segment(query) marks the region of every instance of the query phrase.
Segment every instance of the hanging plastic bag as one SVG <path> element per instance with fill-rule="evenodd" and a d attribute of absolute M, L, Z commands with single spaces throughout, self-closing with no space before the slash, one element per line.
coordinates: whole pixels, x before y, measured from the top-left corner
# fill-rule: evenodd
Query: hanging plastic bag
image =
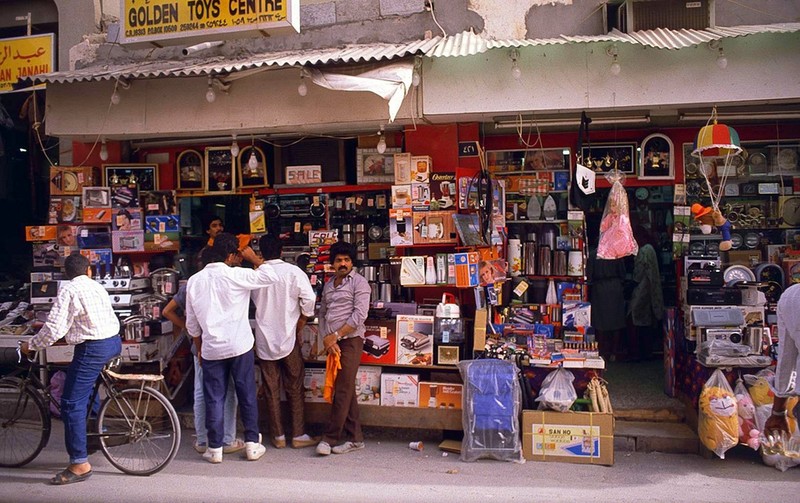
<path fill-rule="evenodd" d="M 630 220 L 628 196 L 621 182 L 621 176 L 616 176 L 613 180 L 611 189 L 605 207 L 600 226 L 599 242 L 596 256 L 601 259 L 611 260 L 638 254 L 638 245 L 633 236 Z"/>
<path fill-rule="evenodd" d="M 50 391 L 52 399 L 55 403 L 51 401 L 50 405 L 50 410 L 53 416 L 60 417 L 60 410 L 55 404 L 60 404 L 66 380 L 66 373 L 63 371 L 56 371 L 50 378 Z"/>
<path fill-rule="evenodd" d="M 573 386 L 574 376 L 570 371 L 559 367 L 558 369 L 550 373 L 544 380 L 536 401 L 540 403 L 540 410 L 553 410 L 561 412 L 567 412 L 577 398 L 577 394 Z"/>
<path fill-rule="evenodd" d="M 735 396 L 737 403 L 738 421 L 739 429 L 738 434 L 740 443 L 748 446 L 755 450 L 759 449 L 759 436 L 760 432 L 756 424 L 756 416 L 754 403 L 742 380 L 738 378 L 734 390 Z"/>
<path fill-rule="evenodd" d="M 763 369 L 753 375 L 749 374 L 744 375 L 744 380 L 749 388 L 749 393 L 755 408 L 755 418 L 756 428 L 760 431 L 764 431 L 766 420 L 771 416 L 774 392 L 773 386 L 774 378 L 774 371 L 770 369 Z M 762 443 L 762 460 L 765 465 L 773 467 L 782 472 L 800 464 L 800 459 L 792 458 L 765 448 Z M 789 423 L 790 431 L 799 436 L 797 422 L 789 416 Z M 787 410 L 792 410 L 793 405 L 787 405 Z"/>
<path fill-rule="evenodd" d="M 699 401 L 698 434 L 703 445 L 723 459 L 726 451 L 738 444 L 738 419 L 736 398 L 722 371 L 717 369 L 705 384 L 701 393 Z"/>

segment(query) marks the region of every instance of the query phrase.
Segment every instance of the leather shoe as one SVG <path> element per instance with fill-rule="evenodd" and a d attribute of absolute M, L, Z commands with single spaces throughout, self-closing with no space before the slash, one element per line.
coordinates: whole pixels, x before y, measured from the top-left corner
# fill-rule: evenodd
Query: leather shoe
<path fill-rule="evenodd" d="M 287 444 L 285 438 L 283 439 L 279 439 L 271 436 L 270 440 L 271 444 L 277 449 L 281 449 L 285 448 Z"/>
<path fill-rule="evenodd" d="M 292 439 L 292 448 L 298 449 L 317 445 L 321 439 L 318 437 L 313 437 L 308 439 Z"/>

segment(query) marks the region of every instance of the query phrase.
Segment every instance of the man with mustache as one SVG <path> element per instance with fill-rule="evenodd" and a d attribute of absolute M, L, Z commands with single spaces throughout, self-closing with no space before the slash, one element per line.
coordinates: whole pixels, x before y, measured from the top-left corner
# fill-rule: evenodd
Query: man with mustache
<path fill-rule="evenodd" d="M 330 261 L 335 271 L 335 276 L 324 285 L 319 314 L 320 333 L 324 334 L 323 343 L 328 354 L 337 354 L 340 358 L 341 368 L 336 376 L 330 421 L 322 440 L 318 445 L 316 451 L 318 455 L 340 454 L 364 448 L 357 398 L 355 391 L 355 382 L 363 347 L 366 320 L 370 303 L 370 288 L 367 280 L 353 269 L 356 253 L 352 244 L 344 242 L 337 242 L 330 247 Z"/>

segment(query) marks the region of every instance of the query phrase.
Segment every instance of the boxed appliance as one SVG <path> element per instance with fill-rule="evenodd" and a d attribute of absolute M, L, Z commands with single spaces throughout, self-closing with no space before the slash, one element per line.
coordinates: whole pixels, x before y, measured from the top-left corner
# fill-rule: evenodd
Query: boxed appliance
<path fill-rule="evenodd" d="M 419 382 L 418 374 L 391 374 L 385 373 L 381 375 L 381 381 L 380 406 L 386 406 L 409 407 L 417 407 L 418 402 Z"/>
<path fill-rule="evenodd" d="M 143 234 L 145 235 L 144 251 L 149 252 L 178 251 L 180 246 L 180 232 L 175 232 L 155 233 L 147 232 Z"/>
<path fill-rule="evenodd" d="M 413 245 L 413 222 L 411 209 L 389 209 L 390 242 L 391 246 Z"/>
<path fill-rule="evenodd" d="M 432 365 L 433 355 L 433 316 L 403 315 L 396 316 L 397 351 L 396 364 L 419 365 Z"/>
<path fill-rule="evenodd" d="M 72 194 L 81 194 L 83 187 L 100 185 L 102 182 L 99 168 L 95 167 L 76 167 L 50 166 L 49 186 L 51 195 Z"/>
<path fill-rule="evenodd" d="M 563 462 L 583 464 L 595 464 L 611 466 L 614 462 L 614 420 L 612 414 L 587 412 L 565 412 L 524 410 L 523 414 L 522 431 L 523 455 L 526 460 Z"/>
<path fill-rule="evenodd" d="M 430 209 L 435 211 L 438 210 L 451 210 L 455 209 L 457 195 L 456 182 L 456 175 L 453 171 L 449 173 L 431 173 L 430 178 L 430 190 L 431 194 Z"/>
<path fill-rule="evenodd" d="M 323 397 L 325 381 L 325 368 L 305 368 L 304 383 L 304 392 L 305 402 L 325 402 Z"/>
<path fill-rule="evenodd" d="M 373 364 L 377 363 L 394 364 L 397 351 L 396 324 L 395 320 L 381 320 L 367 319 L 365 325 L 365 339 L 363 351 L 361 357 L 361 362 L 365 364 Z"/>
<path fill-rule="evenodd" d="M 144 250 L 145 236 L 143 231 L 112 231 L 112 249 L 114 253 L 137 252 L 143 252 Z"/>
<path fill-rule="evenodd" d="M 306 324 L 301 332 L 302 343 L 301 348 L 301 354 L 304 360 L 310 360 L 325 361 L 327 356 L 324 350 L 323 337 L 319 330 L 319 326 L 316 324 Z"/>
<path fill-rule="evenodd" d="M 390 205 L 395 209 L 411 209 L 412 205 L 412 198 L 411 185 L 394 185 L 391 187 L 392 195 L 391 200 L 392 204 Z"/>
<path fill-rule="evenodd" d="M 462 409 L 462 405 L 463 385 L 454 383 L 419 382 L 419 407 L 424 408 L 447 409 Z"/>
<path fill-rule="evenodd" d="M 411 175 L 411 153 L 396 153 L 394 156 L 394 175 L 396 184 L 410 184 L 412 180 Z"/>
<path fill-rule="evenodd" d="M 122 345 L 122 360 L 126 362 L 146 362 L 156 360 L 159 356 L 159 343 L 156 339 L 155 341 L 145 342 L 131 342 L 125 341 Z"/>
<path fill-rule="evenodd" d="M 457 234 L 452 216 L 453 212 L 449 211 L 439 211 L 417 212 L 415 211 L 413 215 L 413 240 L 415 244 L 438 243 L 457 243 Z"/>
<path fill-rule="evenodd" d="M 411 156 L 411 182 L 425 183 L 429 182 L 431 171 L 432 173 L 432 158 L 429 156 Z"/>
<path fill-rule="evenodd" d="M 355 390 L 357 399 L 359 403 L 370 405 L 380 405 L 381 376 L 382 370 L 380 367 L 360 366 L 356 376 Z"/>
<path fill-rule="evenodd" d="M 430 209 L 431 199 L 430 183 L 419 183 L 415 182 L 411 184 L 411 206 L 414 211 L 427 211 Z"/>

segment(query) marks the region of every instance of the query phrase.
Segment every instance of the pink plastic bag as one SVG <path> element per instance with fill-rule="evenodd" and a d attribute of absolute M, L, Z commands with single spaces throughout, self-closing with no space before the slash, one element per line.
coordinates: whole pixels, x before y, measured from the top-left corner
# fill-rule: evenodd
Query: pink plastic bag
<path fill-rule="evenodd" d="M 627 194 L 621 182 L 617 179 L 612 185 L 605 207 L 603 216 L 600 225 L 600 232 L 597 257 L 601 259 L 612 260 L 638 253 L 638 245 L 633 236 L 629 213 L 629 204 Z"/>

